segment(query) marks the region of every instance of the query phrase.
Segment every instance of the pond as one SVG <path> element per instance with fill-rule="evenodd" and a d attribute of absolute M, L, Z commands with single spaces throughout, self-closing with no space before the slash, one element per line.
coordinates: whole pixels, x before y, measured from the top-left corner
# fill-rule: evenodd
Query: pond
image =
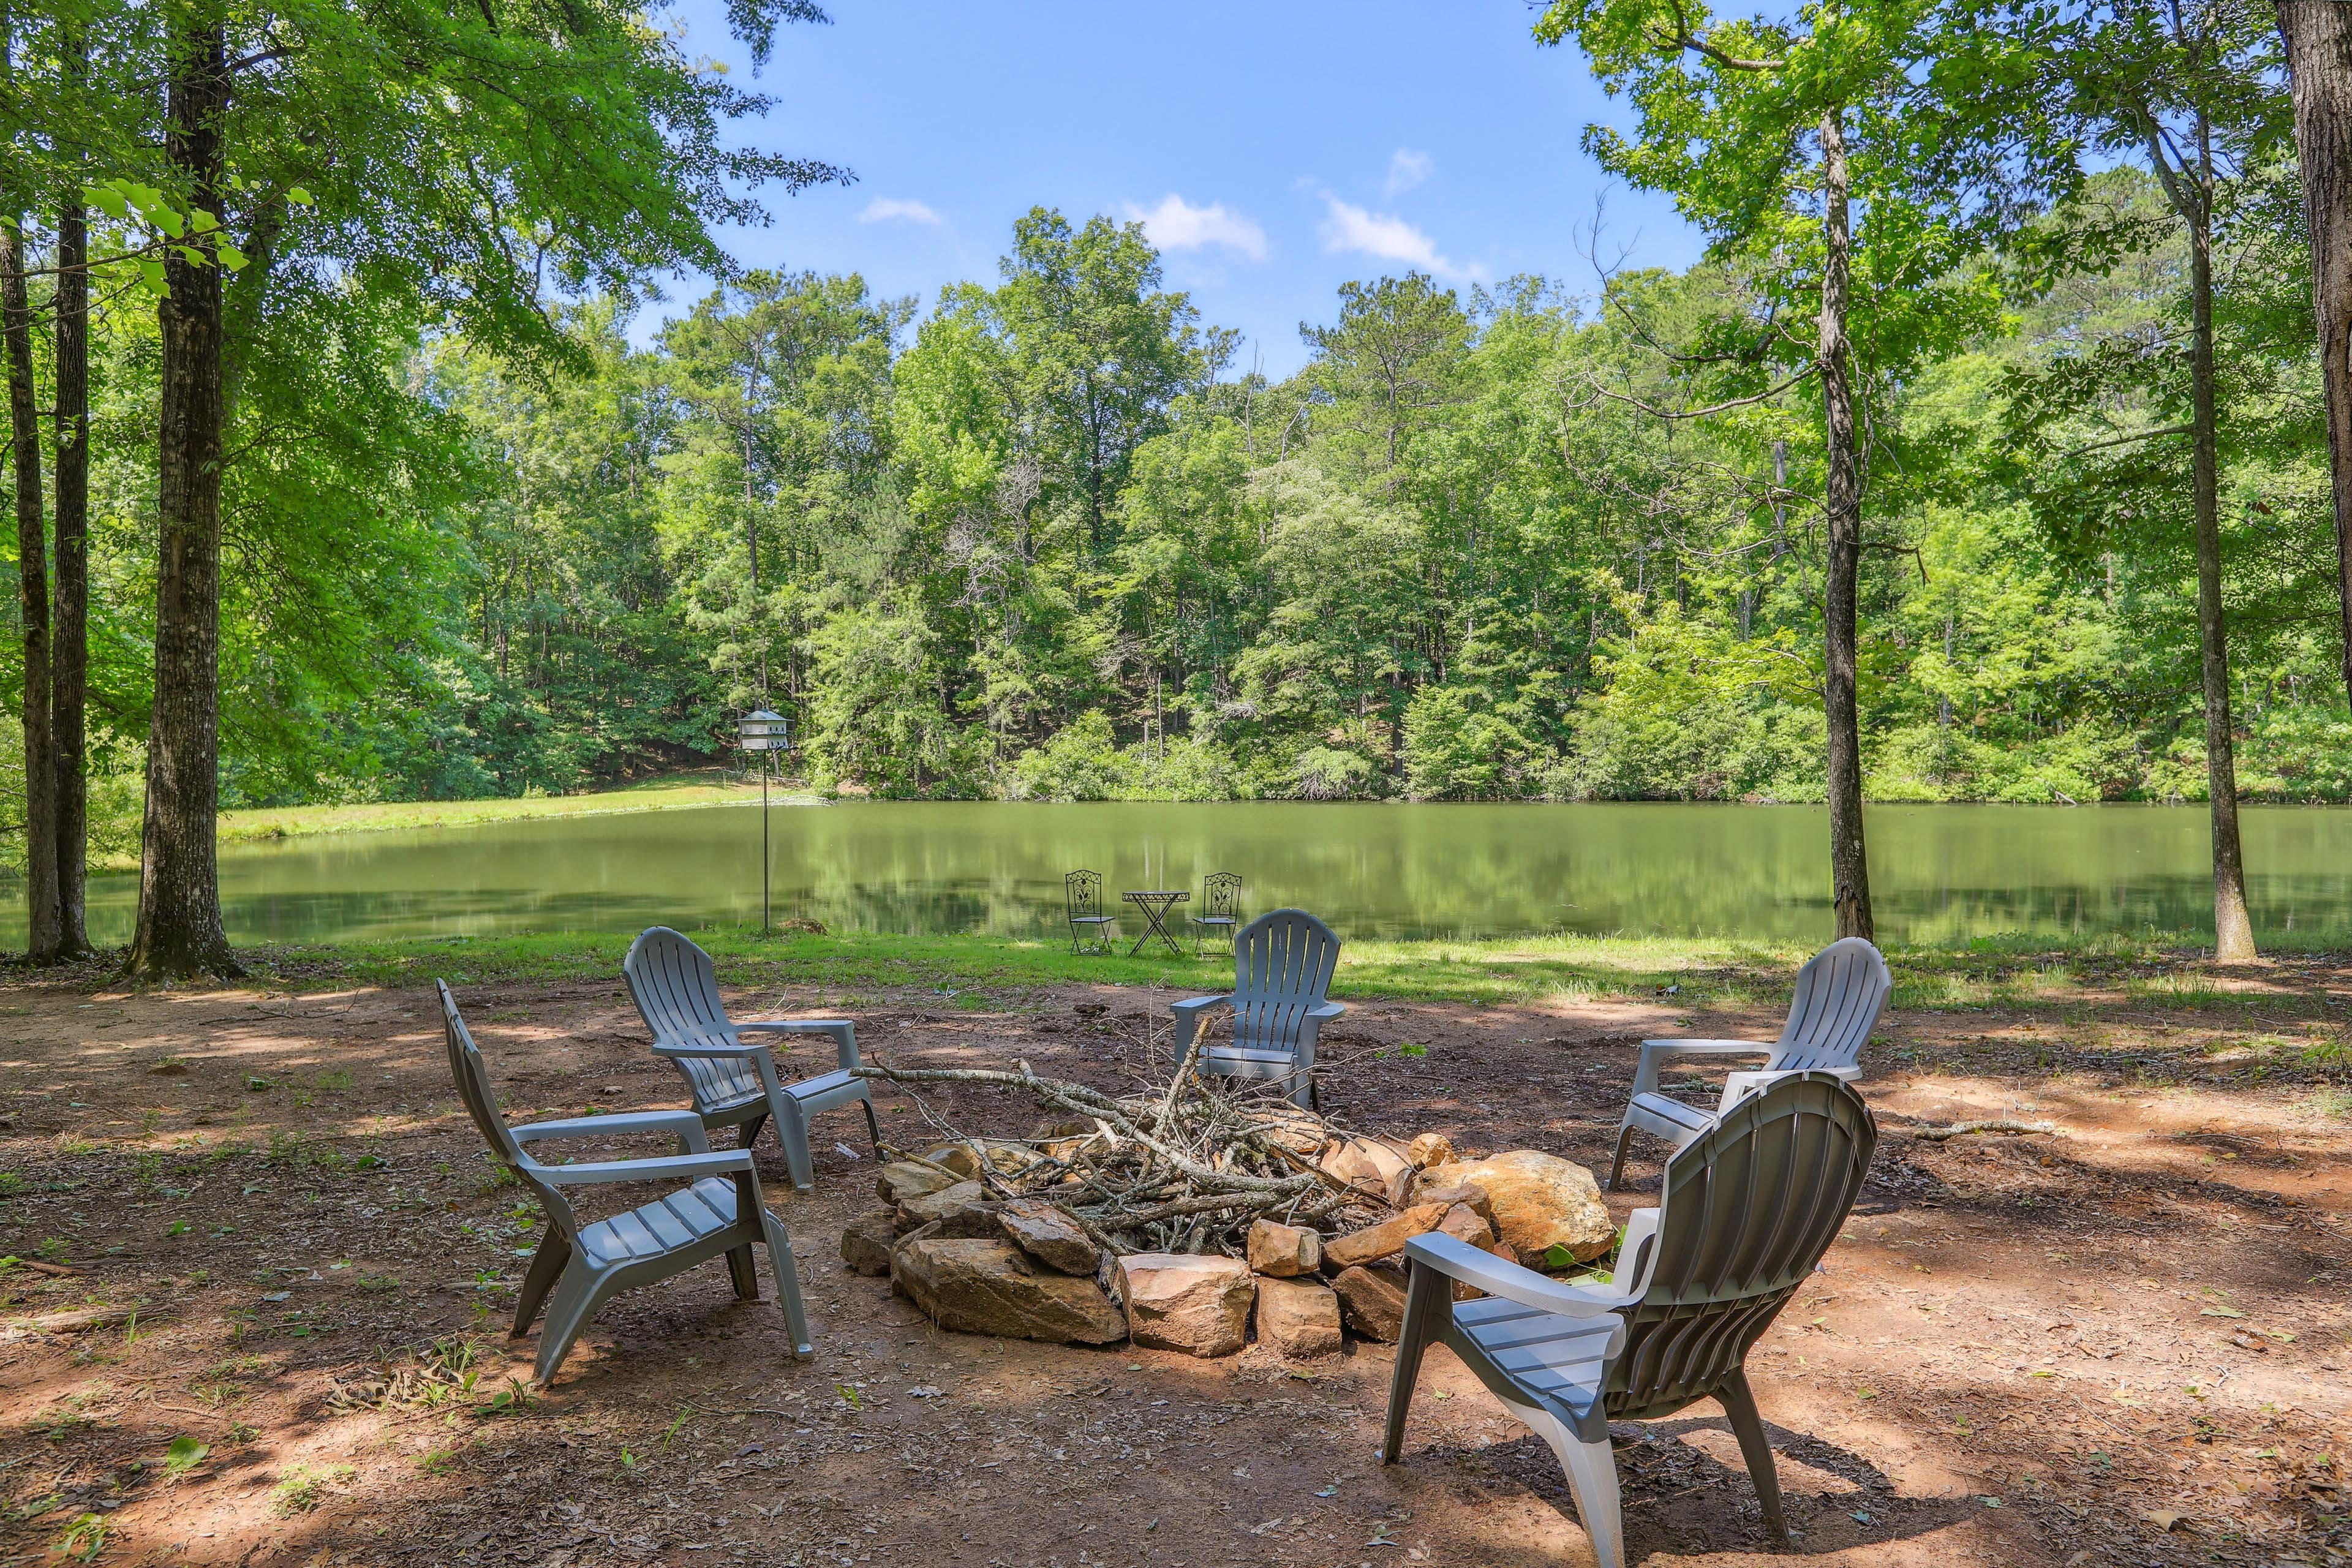
<path fill-rule="evenodd" d="M 1416 937 L 1542 932 L 1736 934 L 1811 942 L 1829 931 L 1825 815 L 1821 807 L 1675 805 L 900 804 L 862 802 L 773 809 L 775 910 L 845 931 L 1061 933 L 1063 872 L 1081 866 L 1103 872 L 1107 890 L 1198 887 L 1204 872 L 1230 869 L 1244 877 L 1245 913 L 1295 903 L 1323 914 L 1342 934 Z M 483 827 L 318 837 L 224 851 L 220 884 L 231 938 L 239 942 L 753 923 L 760 918 L 761 811 L 753 805 L 513 822 Z M 1888 806 L 1872 807 L 1868 822 L 1878 929 L 1888 939 L 1930 941 L 2012 931 L 2049 934 L 2210 930 L 2206 816 L 2201 806 Z M 2277 806 L 2245 813 L 2256 928 L 2271 933 L 2352 934 L 2352 810 Z M 131 929 L 136 877 L 93 879 L 89 919 L 94 941 L 121 943 Z M 0 944 L 23 945 L 21 894 L 0 915 Z"/>

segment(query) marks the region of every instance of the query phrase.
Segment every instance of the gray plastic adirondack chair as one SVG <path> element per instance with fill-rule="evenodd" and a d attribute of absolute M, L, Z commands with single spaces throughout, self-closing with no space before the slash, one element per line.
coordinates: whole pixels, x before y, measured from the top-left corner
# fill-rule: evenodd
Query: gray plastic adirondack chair
<path fill-rule="evenodd" d="M 655 927 L 641 932 L 624 959 L 624 979 L 654 1039 L 654 1054 L 670 1061 L 685 1080 L 705 1129 L 740 1127 L 740 1147 L 748 1148 L 772 1115 L 795 1188 L 805 1193 L 814 1188 L 808 1120 L 818 1112 L 856 1102 L 863 1105 L 876 1154 L 879 1154 L 879 1133 L 867 1080 L 855 1075 L 861 1063 L 851 1020 L 732 1021 L 728 1017 L 709 953 L 671 928 Z M 792 1083 L 781 1080 L 769 1047 L 740 1038 L 751 1031 L 790 1036 L 824 1036 L 835 1045 L 835 1070 Z"/>
<path fill-rule="evenodd" d="M 1881 952 L 1864 938 L 1844 938 L 1832 943 L 1803 966 L 1796 980 L 1789 1017 L 1776 1044 L 1739 1040 L 1655 1039 L 1643 1041 L 1631 1099 L 1620 1126 L 1608 1186 L 1618 1188 L 1632 1135 L 1637 1130 L 1671 1142 L 1677 1150 L 1699 1136 L 1736 1102 L 1789 1071 L 1825 1070 L 1850 1083 L 1860 1077 L 1859 1057 L 1891 994 L 1891 976 Z M 1655 1091 L 1664 1058 L 1675 1056 L 1759 1056 L 1766 1058 L 1761 1068 L 1729 1073 L 1716 1112 L 1710 1113 Z"/>
<path fill-rule="evenodd" d="M 1308 1109 L 1318 1104 L 1312 1074 L 1321 1025 L 1346 1010 L 1325 996 L 1339 953 L 1340 941 L 1320 920 L 1300 910 L 1279 910 L 1252 921 L 1235 936 L 1236 981 L 1233 993 L 1175 1002 L 1174 1047 L 1181 1062 L 1212 1007 L 1229 1005 L 1234 1014 L 1234 1039 L 1206 1046 L 1197 1065 L 1200 1071 L 1226 1077 L 1289 1080 L 1288 1099 Z"/>
<path fill-rule="evenodd" d="M 1408 1290 L 1381 1457 L 1394 1463 L 1424 1348 L 1433 1339 L 1450 1347 L 1517 1417 L 1548 1442 L 1562 1463 L 1600 1568 L 1622 1568 L 1623 1552 L 1618 1483 L 1610 1444 L 1609 1421 L 1664 1419 L 1699 1399 L 1715 1398 L 1727 1414 L 1770 1531 L 1788 1543 L 1772 1453 L 1744 1373 L 1744 1356 L 1816 1267 L 1858 1196 L 1876 1141 L 1874 1119 L 1856 1091 L 1829 1072 L 1786 1075 L 1740 1101 L 1668 1160 L 1661 1205 L 1631 1215 L 1612 1286 L 1576 1285 L 1556 1280 L 1438 1233 L 1407 1243 Z M 1456 1280 L 1487 1293 L 1468 1301 L 1452 1300 Z"/>
<path fill-rule="evenodd" d="M 795 1355 L 813 1353 L 790 1242 L 783 1226 L 763 1207 L 756 1170 L 747 1151 L 711 1152 L 699 1117 L 683 1110 L 604 1115 L 509 1126 L 499 1112 L 485 1065 L 446 983 L 436 981 L 453 1080 L 468 1112 L 498 1157 L 540 1201 L 547 1226 L 521 1286 L 511 1332 L 521 1337 L 548 1303 L 533 1380 L 541 1386 L 551 1382 L 590 1318 L 614 1294 L 673 1276 L 724 1254 L 738 1299 L 756 1301 L 759 1294 L 752 1247 L 765 1245 Z M 544 1164 L 529 1147 L 548 1140 L 641 1133 L 672 1134 L 681 1147 L 678 1155 L 572 1164 Z M 674 1184 L 673 1190 L 653 1201 L 603 1220 L 583 1223 L 564 1194 L 572 1187 L 631 1183 Z"/>

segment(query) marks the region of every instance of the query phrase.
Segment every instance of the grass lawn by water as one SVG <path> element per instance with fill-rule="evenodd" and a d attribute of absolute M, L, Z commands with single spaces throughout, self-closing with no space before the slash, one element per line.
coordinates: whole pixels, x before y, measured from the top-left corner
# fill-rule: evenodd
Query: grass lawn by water
<path fill-rule="evenodd" d="M 323 834 L 467 826 L 525 819 L 756 803 L 760 797 L 757 782 L 728 783 L 719 769 L 576 795 L 454 801 L 425 801 L 256 808 L 222 812 L 217 822 L 222 844 L 258 842 Z M 772 800 L 777 804 L 814 804 L 817 797 L 788 780 L 772 784 Z"/>
<path fill-rule="evenodd" d="M 1552 937 L 1348 942 L 1331 992 L 1342 999 L 1528 1005 L 1668 995 L 1689 1006 L 1784 1004 L 1789 982 L 1810 947 L 1734 938 Z M 936 992 L 944 1006 L 985 1010 L 1020 1006 L 1022 992 L 1089 983 L 1213 993 L 1230 984 L 1230 957 L 1073 953 L 1066 943 L 976 935 L 773 934 L 728 927 L 688 933 L 713 954 L 728 984 L 815 985 L 850 1005 L 865 992 L 918 986 Z M 2042 939 L 1981 939 L 1955 947 L 1889 946 L 1896 1009 L 2052 1005 L 2089 986 L 2117 1001 L 2165 1006 L 2312 1010 L 2311 988 L 2297 965 L 2321 950 L 2274 950 L 2268 963 L 2242 969 L 2213 966 L 2189 934 L 2169 933 L 2059 944 Z M 566 933 L 509 937 L 421 939 L 247 950 L 257 973 L 300 989 L 343 984 L 421 985 L 440 975 L 458 984 L 613 978 L 631 939 L 625 934 Z"/>

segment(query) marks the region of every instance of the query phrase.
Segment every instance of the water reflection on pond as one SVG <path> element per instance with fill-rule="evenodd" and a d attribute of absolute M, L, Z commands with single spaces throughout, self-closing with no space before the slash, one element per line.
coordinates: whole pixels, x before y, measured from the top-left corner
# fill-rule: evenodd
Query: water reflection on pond
<path fill-rule="evenodd" d="M 1104 872 L 1108 889 L 1191 887 L 1212 869 L 1242 873 L 1248 911 L 1299 903 L 1355 936 L 1499 935 L 1536 931 L 1724 933 L 1811 940 L 1828 931 L 1824 815 L 1817 808 L 1642 805 L 1021 805 L 847 803 L 774 811 L 777 912 L 812 916 L 834 930 L 1030 934 L 1059 930 L 1062 872 L 1083 866 Z M 425 831 L 322 837 L 224 852 L 221 886 L 232 939 L 241 942 L 569 930 L 629 931 L 656 921 L 685 926 L 758 921 L 759 810 L 725 806 Z M 2205 814 L 2200 807 L 1878 806 L 1868 820 L 1881 933 L 1894 939 L 1948 939 L 2003 931 L 2195 931 L 2210 926 Z M 2352 933 L 2352 810 L 2282 806 L 2246 813 L 2247 855 L 2259 930 Z M 131 928 L 136 878 L 95 879 L 90 900 L 93 937 L 121 942 Z M 20 901 L 6 910 L 0 942 L 23 942 Z"/>

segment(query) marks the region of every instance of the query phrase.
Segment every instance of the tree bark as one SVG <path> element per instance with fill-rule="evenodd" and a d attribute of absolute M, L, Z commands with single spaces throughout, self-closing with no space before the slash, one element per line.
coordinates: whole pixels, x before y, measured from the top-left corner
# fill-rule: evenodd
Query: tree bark
<path fill-rule="evenodd" d="M 1827 726 L 1826 786 L 1830 817 L 1834 927 L 1836 937 L 1874 937 L 1864 829 L 1861 755 L 1857 706 L 1857 607 L 1861 522 L 1860 467 L 1846 327 L 1851 281 L 1850 182 L 1840 107 L 1832 107 L 1823 115 L 1820 128 L 1823 159 L 1824 250 L 1818 352 L 1823 391 L 1828 546 L 1824 604 L 1824 694 Z"/>
<path fill-rule="evenodd" d="M 2336 0 L 2276 0 L 2275 14 L 2288 58 L 2303 192 L 2313 257 L 2315 318 L 2324 378 L 2338 569 L 2340 656 L 2348 697 L 2352 697 L 2352 8 Z"/>
<path fill-rule="evenodd" d="M 134 975 L 160 978 L 241 973 L 226 940 L 217 889 L 219 505 L 224 403 L 222 289 L 210 237 L 192 237 L 200 260 L 167 251 L 167 296 L 158 307 L 162 353 L 159 444 L 159 541 L 154 699 L 150 731 L 140 910 L 127 968 Z M 225 170 L 220 120 L 229 94 L 225 28 L 216 12 L 190 16 L 172 42 L 165 144 L 166 161 L 196 205 L 218 214 Z"/>
<path fill-rule="evenodd" d="M 54 963 L 59 955 L 60 934 L 56 850 L 57 819 L 50 698 L 50 616 L 39 427 L 34 388 L 31 323 L 21 220 L 0 233 L 0 339 L 5 339 L 24 663 L 21 721 L 23 734 L 28 957 L 36 963 Z"/>
<path fill-rule="evenodd" d="M 55 338 L 55 478 L 53 505 L 56 559 L 50 682 L 56 809 L 56 854 L 60 956 L 81 957 L 91 952 L 86 924 L 87 813 L 86 735 L 88 558 L 88 318 L 87 227 L 79 187 L 70 182 L 59 196 Z M 78 79 L 82 40 L 78 34 L 68 41 L 68 68 Z"/>
<path fill-rule="evenodd" d="M 2218 485 L 2219 465 L 2212 305 L 2210 156 L 2204 147 L 2205 126 L 2199 126 L 2202 167 L 2197 178 L 2198 195 L 2185 205 L 2190 241 L 2192 303 L 2192 486 L 2201 670 L 2209 771 L 2216 959 L 2244 963 L 2257 958 L 2245 893 L 2235 779 L 2227 646 L 2221 571 Z"/>

